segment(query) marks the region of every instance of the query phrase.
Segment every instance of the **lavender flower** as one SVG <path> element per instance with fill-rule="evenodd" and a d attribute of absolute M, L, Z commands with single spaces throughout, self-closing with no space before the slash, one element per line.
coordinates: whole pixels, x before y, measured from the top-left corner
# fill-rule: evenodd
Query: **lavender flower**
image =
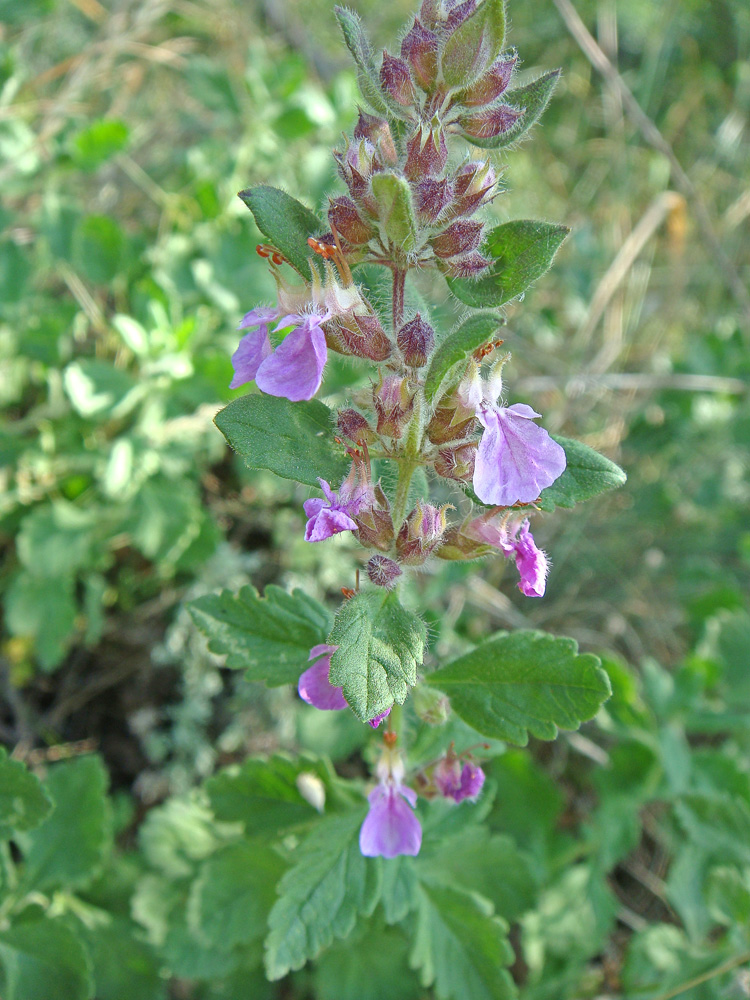
<path fill-rule="evenodd" d="M 433 775 L 434 784 L 441 795 L 447 798 L 451 798 L 457 803 L 467 798 L 474 799 L 479 795 L 485 780 L 485 774 L 481 767 L 471 762 L 463 762 L 450 751 L 447 756 L 436 766 Z"/>
<path fill-rule="evenodd" d="M 276 309 L 262 307 L 250 311 L 243 318 L 238 326 L 240 330 L 246 329 L 250 331 L 241 340 L 237 349 L 231 358 L 235 373 L 229 387 L 234 389 L 254 380 L 261 364 L 272 352 L 269 334 L 269 326 L 278 319 L 278 313 Z"/>
<path fill-rule="evenodd" d="M 295 401 L 312 399 L 320 387 L 327 358 L 327 347 L 322 325 L 330 316 L 311 314 L 304 316 L 293 314 L 280 317 L 275 309 L 257 309 L 247 313 L 238 328 L 252 330 L 242 340 L 232 359 L 235 375 L 229 387 L 236 388 L 254 379 L 263 392 Z M 294 324 L 295 328 L 275 350 L 270 346 L 269 325 L 277 319 L 277 331 Z"/>
<path fill-rule="evenodd" d="M 421 826 L 413 811 L 418 796 L 414 790 L 403 785 L 404 771 L 403 763 L 395 751 L 387 747 L 377 767 L 379 784 L 369 795 L 368 800 L 370 807 L 360 831 L 360 851 L 366 857 L 380 856 L 390 859 L 400 855 L 417 855 L 420 849 L 422 838 Z"/>
<path fill-rule="evenodd" d="M 529 520 L 525 519 L 514 526 L 507 522 L 507 516 L 502 516 L 499 522 L 496 514 L 484 515 L 470 523 L 464 530 L 469 537 L 497 548 L 508 558 L 513 557 L 520 575 L 519 588 L 525 596 L 534 597 L 544 596 L 549 568 L 549 562 L 545 553 L 537 547 L 530 530 Z"/>
<path fill-rule="evenodd" d="M 298 684 L 298 692 L 301 698 L 309 704 L 318 709 L 328 711 L 342 710 L 349 707 L 344 697 L 342 688 L 332 685 L 329 679 L 331 656 L 339 647 L 320 644 L 312 648 L 308 659 L 317 661 L 300 676 Z M 373 729 L 377 729 L 380 724 L 390 713 L 391 709 L 385 711 L 367 722 Z"/>

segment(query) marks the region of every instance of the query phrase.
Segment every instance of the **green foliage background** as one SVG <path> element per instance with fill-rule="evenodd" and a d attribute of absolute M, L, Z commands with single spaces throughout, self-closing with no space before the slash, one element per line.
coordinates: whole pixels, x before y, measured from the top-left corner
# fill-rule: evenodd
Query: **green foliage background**
<path fill-rule="evenodd" d="M 272 986 L 260 972 L 266 922 L 286 860 L 269 846 L 276 834 L 313 815 L 294 782 L 299 771 L 316 775 L 334 804 L 344 794 L 322 757 L 331 756 L 342 775 L 361 773 L 363 731 L 349 715 L 325 716 L 297 703 L 290 688 L 265 690 L 211 654 L 181 604 L 226 587 L 275 584 L 325 602 L 351 583 L 352 545 L 307 546 L 302 540 L 304 489 L 233 461 L 211 419 L 225 401 L 241 313 L 274 293 L 250 215 L 235 194 L 251 182 L 278 185 L 318 210 L 335 182 L 330 149 L 355 120 L 356 84 L 327 1 L 253 3 L 225 0 L 2 0 L 0 47 L 0 502 L 3 740 L 14 758 L 0 761 L 0 959 L 6 1000 L 306 997 L 462 997 L 487 954 L 501 955 L 507 921 L 517 956 L 511 971 L 524 1000 L 614 996 L 716 1000 L 748 995 L 750 828 L 750 608 L 750 329 L 662 154 L 651 148 L 582 54 L 549 0 L 510 4 L 511 38 L 529 75 L 561 65 L 563 81 L 531 140 L 507 156 L 507 192 L 491 207 L 495 223 L 533 216 L 573 228 L 553 270 L 508 312 L 513 395 L 543 411 L 550 430 L 581 439 L 624 466 L 630 481 L 616 493 L 540 520 L 536 531 L 555 562 L 545 599 L 518 596 L 501 560 L 422 575 L 412 601 L 427 613 L 432 666 L 448 663 L 494 629 L 544 628 L 604 657 L 615 695 L 585 730 L 522 750 L 493 745 L 490 788 L 465 829 L 450 812 L 431 814 L 416 879 L 357 868 L 351 885 L 322 958 Z M 653 3 L 582 0 L 577 9 L 688 172 L 744 285 L 750 285 L 750 9 L 740 0 Z M 392 44 L 412 5 L 357 0 L 376 44 Z M 242 812 L 263 790 L 255 755 L 276 753 L 278 809 Z M 352 802 L 340 801 L 318 836 L 346 860 Z M 307 955 L 285 954 L 276 908 L 269 939 L 274 970 L 301 967 Z M 489 973 L 471 996 L 506 996 L 505 978 Z M 299 860 L 282 875 L 288 898 L 304 891 Z M 442 732 L 421 735 L 416 760 L 434 758 Z M 332 364 L 331 392 L 352 381 L 350 366 Z M 236 776 L 220 769 L 251 757 Z"/>

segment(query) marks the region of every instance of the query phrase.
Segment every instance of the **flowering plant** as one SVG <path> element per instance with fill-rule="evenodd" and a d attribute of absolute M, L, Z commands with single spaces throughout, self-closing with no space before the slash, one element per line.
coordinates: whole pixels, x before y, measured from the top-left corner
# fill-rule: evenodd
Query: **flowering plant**
<path fill-rule="evenodd" d="M 377 783 L 357 791 L 321 766 L 296 765 L 284 796 L 302 798 L 324 814 L 294 853 L 269 921 L 265 968 L 272 979 L 298 968 L 382 901 L 388 919 L 418 906 L 422 925 L 436 921 L 446 898 L 412 884 L 419 876 L 403 867 L 389 875 L 378 859 L 412 858 L 463 815 L 473 823 L 486 793 L 482 761 L 502 741 L 525 745 L 530 734 L 545 740 L 592 717 L 610 691 L 597 657 L 579 653 L 573 640 L 527 631 L 499 633 L 446 665 L 426 660 L 427 628 L 407 599 L 410 575 L 443 562 L 468 561 L 498 554 L 514 561 L 523 595 L 541 598 L 550 564 L 531 533 L 532 518 L 622 484 L 622 470 L 581 443 L 551 436 L 529 404 L 505 401 L 502 307 L 547 271 L 567 233 L 566 227 L 524 220 L 489 227 L 483 217 L 500 192 L 499 169 L 491 155 L 518 142 L 538 119 L 551 96 L 559 70 L 517 86 L 518 56 L 505 48 L 505 0 L 424 0 L 396 55 L 384 51 L 379 66 L 356 14 L 339 7 L 335 12 L 357 66 L 363 101 L 353 133 L 334 154 L 345 193 L 330 198 L 325 221 L 283 191 L 263 185 L 239 193 L 267 241 L 257 248 L 276 280 L 277 302 L 252 308 L 241 321 L 232 387 L 257 387 L 220 411 L 215 422 L 246 463 L 305 485 L 315 492 L 304 504 L 306 542 L 318 544 L 348 532 L 362 548 L 365 583 L 349 589 L 330 623 L 327 609 L 304 593 L 269 587 L 262 598 L 252 589 L 197 599 L 190 610 L 214 649 L 267 685 L 296 684 L 301 698 L 321 711 L 352 711 L 383 744 L 373 768 Z M 343 355 L 369 373 L 369 386 L 335 401 L 336 412 L 320 400 L 329 354 Z M 451 330 L 436 322 L 427 303 L 445 282 L 458 319 Z M 427 984 L 437 976 L 439 995 L 453 995 L 434 970 L 439 945 L 434 934 L 417 959 Z M 469 895 L 449 903 L 477 921 L 483 912 Z M 504 932 L 502 921 L 492 920 L 497 966 Z M 388 281 L 388 310 L 378 308 L 384 274 Z M 341 876 L 347 882 L 338 897 L 331 886 Z M 335 906 L 320 902 L 327 892 L 336 896 Z"/>

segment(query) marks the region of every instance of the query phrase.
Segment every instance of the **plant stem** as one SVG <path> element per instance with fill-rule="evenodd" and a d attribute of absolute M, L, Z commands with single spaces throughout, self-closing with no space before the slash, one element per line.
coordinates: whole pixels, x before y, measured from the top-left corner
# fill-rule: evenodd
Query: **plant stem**
<path fill-rule="evenodd" d="M 397 536 L 405 516 L 408 502 L 409 489 L 414 472 L 421 463 L 420 455 L 422 440 L 422 418 L 423 402 L 421 389 L 417 389 L 414 401 L 414 410 L 406 431 L 406 437 L 399 463 L 399 472 L 396 493 L 392 515 L 394 530 Z"/>
<path fill-rule="evenodd" d="M 394 267 L 393 272 L 393 301 L 392 310 L 393 328 L 394 336 L 402 326 L 404 307 L 405 285 L 406 270 Z"/>

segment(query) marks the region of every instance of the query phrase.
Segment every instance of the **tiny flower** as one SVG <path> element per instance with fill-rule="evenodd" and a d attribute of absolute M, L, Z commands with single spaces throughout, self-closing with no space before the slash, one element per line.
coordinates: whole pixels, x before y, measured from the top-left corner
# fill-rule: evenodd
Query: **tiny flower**
<path fill-rule="evenodd" d="M 438 509 L 431 504 L 420 502 L 409 514 L 400 529 L 396 542 L 396 550 L 399 558 L 405 565 L 420 565 L 430 556 L 439 545 L 446 528 L 446 512 L 452 505 L 446 505 Z"/>
<path fill-rule="evenodd" d="M 372 493 L 369 501 L 355 517 L 358 529 L 358 541 L 367 548 L 375 548 L 385 552 L 389 551 L 392 545 L 394 536 L 394 529 L 388 500 L 380 484 L 376 483 L 372 487 Z"/>
<path fill-rule="evenodd" d="M 438 265 L 443 273 L 449 277 L 458 278 L 475 278 L 491 266 L 491 262 L 480 253 L 475 251 L 467 254 L 438 261 Z"/>
<path fill-rule="evenodd" d="M 422 319 L 419 312 L 413 319 L 401 327 L 397 335 L 397 344 L 403 355 L 405 364 L 412 367 L 420 367 L 425 365 L 434 345 L 434 329 Z"/>
<path fill-rule="evenodd" d="M 440 476 L 458 481 L 467 481 L 472 479 L 475 469 L 477 446 L 475 441 L 454 446 L 440 449 L 434 461 L 435 472 Z"/>
<path fill-rule="evenodd" d="M 392 344 L 377 316 L 373 314 L 358 314 L 354 313 L 348 317 L 341 317 L 336 324 L 336 330 L 346 350 L 355 356 L 367 358 L 374 361 L 385 361 L 392 352 Z"/>
<path fill-rule="evenodd" d="M 242 339 L 231 360 L 235 373 L 229 387 L 234 389 L 254 380 L 261 364 L 272 352 L 269 334 L 269 326 L 278 319 L 278 311 L 270 308 L 258 308 L 246 313 L 237 328 L 250 330 Z"/>
<path fill-rule="evenodd" d="M 504 93 L 509 84 L 518 58 L 514 55 L 510 57 L 502 58 L 495 62 L 488 72 L 482 76 L 474 84 L 461 94 L 461 103 L 470 107 L 481 106 L 489 104 Z"/>
<path fill-rule="evenodd" d="M 388 122 L 384 119 L 369 114 L 360 108 L 358 121 L 354 130 L 354 139 L 367 139 L 381 156 L 384 162 L 390 165 L 395 165 L 398 158 L 394 140 Z"/>
<path fill-rule="evenodd" d="M 418 855 L 421 846 L 422 836 L 421 826 L 413 811 L 417 798 L 416 792 L 403 784 L 404 770 L 403 764 L 395 751 L 387 748 L 377 768 L 379 783 L 367 798 L 370 808 L 361 828 L 359 841 L 361 853 L 367 857 L 381 856 L 388 859 L 401 855 Z"/>
<path fill-rule="evenodd" d="M 481 767 L 471 762 L 462 763 L 460 758 L 450 751 L 436 766 L 433 773 L 433 781 L 439 793 L 446 798 L 452 798 L 455 802 L 459 802 L 467 798 L 474 799 L 479 795 L 485 780 L 485 775 Z"/>
<path fill-rule="evenodd" d="M 383 379 L 382 375 L 379 383 L 373 387 L 373 400 L 377 417 L 377 428 L 378 434 L 399 439 L 403 433 L 406 421 L 410 416 L 414 407 L 414 390 L 410 386 L 407 379 L 391 374 Z"/>
<path fill-rule="evenodd" d="M 309 519 L 306 526 L 305 540 L 309 542 L 320 542 L 344 531 L 357 531 L 358 526 L 354 518 L 367 503 L 370 491 L 369 484 L 361 482 L 357 468 L 354 463 L 352 469 L 342 484 L 338 493 L 332 491 L 327 481 L 318 479 L 326 499 L 312 498 L 304 502 L 304 510 Z"/>
<path fill-rule="evenodd" d="M 509 523 L 506 514 L 498 515 L 491 513 L 481 516 L 464 527 L 464 536 L 499 549 L 508 558 L 514 558 L 520 575 L 519 588 L 524 595 L 530 597 L 540 597 L 544 596 L 549 568 L 549 561 L 544 551 L 538 548 L 530 531 L 529 519 L 525 519 L 515 526 Z"/>
<path fill-rule="evenodd" d="M 330 657 L 339 647 L 320 644 L 311 649 L 309 659 L 317 661 L 300 676 L 298 684 L 298 691 L 301 698 L 309 704 L 321 710 L 341 710 L 348 707 L 341 688 L 333 686 L 329 681 L 330 663 Z"/>
<path fill-rule="evenodd" d="M 394 560 L 382 555 L 374 555 L 370 559 L 367 565 L 367 570 L 368 576 L 372 583 L 388 590 L 395 589 L 397 579 L 402 575 L 402 570 Z"/>
<path fill-rule="evenodd" d="M 415 190 L 417 211 L 431 222 L 435 222 L 441 214 L 452 201 L 454 193 L 452 182 L 447 178 L 442 179 L 426 178 L 418 183 Z"/>
<path fill-rule="evenodd" d="M 454 184 L 454 202 L 452 206 L 452 213 L 458 215 L 469 215 L 493 199 L 496 193 L 497 185 L 497 175 L 491 164 L 487 161 L 471 161 L 465 164 L 458 170 Z"/>
<path fill-rule="evenodd" d="M 338 412 L 337 419 L 337 428 L 342 437 L 347 438 L 355 443 L 363 440 L 370 444 L 375 439 L 375 435 L 365 416 L 353 409 L 348 408 Z"/>
<path fill-rule="evenodd" d="M 372 238 L 375 233 L 374 229 L 361 218 L 354 202 L 343 195 L 332 200 L 328 213 L 329 222 L 334 226 L 343 239 L 354 246 L 360 246 L 365 244 Z"/>
<path fill-rule="evenodd" d="M 229 387 L 236 388 L 254 379 L 263 392 L 295 401 L 312 399 L 320 386 L 327 357 L 326 339 L 321 324 L 327 321 L 331 316 L 312 314 L 304 315 L 292 314 L 281 317 L 275 310 L 257 309 L 245 315 L 239 329 L 250 328 L 251 332 L 244 337 L 232 358 L 235 375 Z M 269 325 L 277 319 L 277 331 L 294 324 L 294 329 L 275 350 L 270 346 Z"/>

